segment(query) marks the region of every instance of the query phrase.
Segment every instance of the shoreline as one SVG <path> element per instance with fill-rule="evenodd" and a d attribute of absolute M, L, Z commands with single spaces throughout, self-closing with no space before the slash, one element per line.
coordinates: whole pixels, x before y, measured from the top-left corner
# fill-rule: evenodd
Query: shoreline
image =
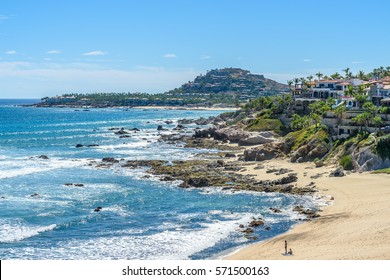
<path fill-rule="evenodd" d="M 227 260 L 253 260 L 257 259 L 276 260 L 355 260 L 359 259 L 368 260 L 377 260 L 390 259 L 390 208 L 388 204 L 390 197 L 390 174 L 373 174 L 366 173 L 352 173 L 343 177 L 328 177 L 324 176 L 315 180 L 319 196 L 332 204 L 322 207 L 319 218 L 301 223 L 295 225 L 283 234 L 241 248 L 237 248 L 221 258 Z M 268 163 L 299 168 L 300 164 L 290 163 L 271 159 Z M 292 249 L 293 255 L 284 255 L 284 240 L 288 241 L 288 248 Z M 318 168 L 320 169 L 327 172 L 329 167 Z"/>
<path fill-rule="evenodd" d="M 143 106 L 101 106 L 103 107 L 97 106 L 82 105 L 84 106 L 63 105 L 39 106 L 37 104 L 33 104 L 29 105 L 25 104 L 18 105 L 16 106 L 25 107 L 48 108 L 60 108 L 83 109 L 134 109 L 157 110 L 192 110 L 197 111 L 195 110 L 204 111 L 234 111 L 239 110 L 242 108 L 234 107 L 205 107 L 197 106 L 199 107 L 183 106 L 155 106 L 151 105 Z"/>

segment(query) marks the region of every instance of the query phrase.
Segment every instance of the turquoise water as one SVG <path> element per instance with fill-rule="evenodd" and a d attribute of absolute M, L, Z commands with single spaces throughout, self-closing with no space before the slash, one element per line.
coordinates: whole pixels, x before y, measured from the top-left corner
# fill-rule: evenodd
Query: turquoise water
<path fill-rule="evenodd" d="M 199 152 L 208 152 L 158 142 L 159 134 L 156 129 L 159 124 L 170 129 L 175 128 L 178 119 L 206 117 L 219 114 L 215 111 L 144 110 L 140 109 L 90 109 L 86 111 L 67 108 L 36 108 L 11 106 L 15 101 L 0 100 L 0 206 L 0 259 L 204 259 L 211 258 L 223 251 L 252 242 L 246 239 L 238 230 L 240 224 L 248 223 L 252 217 L 263 217 L 272 230 L 257 229 L 255 233 L 262 240 L 286 231 L 295 223 L 298 216 L 291 211 L 293 205 L 302 204 L 313 207 L 312 200 L 305 197 L 245 192 L 229 193 L 218 188 L 198 189 L 182 189 L 177 187 L 177 183 L 160 182 L 156 177 L 145 178 L 145 169 L 130 170 L 117 166 L 107 169 L 99 169 L 87 164 L 93 160 L 99 162 L 104 157 L 114 157 L 120 159 L 162 159 L 166 160 L 189 159 Z M 109 129 L 114 127 L 135 128 L 142 130 L 122 140 Z M 279 214 L 273 214 L 268 207 L 276 207 L 286 210 Z M 100 146 L 76 148 L 76 144 L 90 145 L 95 144 Z M 83 187 L 66 186 L 65 183 L 81 183 Z M 104 208 L 99 212 L 93 212 L 97 206 Z M 165 120 L 173 120 L 171 125 L 164 124 Z M 45 154 L 49 159 L 38 158 Z M 160 133 L 173 133 L 169 130 Z"/>

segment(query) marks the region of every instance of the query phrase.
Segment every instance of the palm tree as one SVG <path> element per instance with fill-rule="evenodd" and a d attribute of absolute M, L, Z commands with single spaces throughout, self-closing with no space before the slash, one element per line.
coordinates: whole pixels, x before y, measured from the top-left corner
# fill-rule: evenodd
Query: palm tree
<path fill-rule="evenodd" d="M 299 78 L 295 78 L 293 79 L 295 86 L 296 89 L 298 84 L 299 84 L 300 80 Z"/>
<path fill-rule="evenodd" d="M 346 109 L 345 104 L 341 104 L 333 111 L 336 113 L 337 117 L 337 124 L 341 124 L 341 120 L 343 119 L 344 115 L 344 114 L 346 111 Z"/>
<path fill-rule="evenodd" d="M 360 71 L 362 70 L 358 71 L 357 77 L 362 80 L 365 80 L 366 79 L 366 75 L 365 75 L 364 71 Z"/>
<path fill-rule="evenodd" d="M 385 74 L 385 68 L 382 66 L 380 66 L 379 69 L 378 69 L 381 75 L 382 78 Z"/>
<path fill-rule="evenodd" d="M 337 79 L 341 79 L 343 77 L 337 72 L 333 74 L 330 76 L 330 77 L 335 80 Z"/>
<path fill-rule="evenodd" d="M 325 76 L 320 72 L 319 72 L 315 74 L 318 78 L 318 81 L 319 79 L 320 81 L 321 77 Z"/>
<path fill-rule="evenodd" d="M 386 69 L 386 76 L 390 76 L 390 66 L 387 66 Z"/>
<path fill-rule="evenodd" d="M 349 77 L 350 73 L 349 70 L 351 69 L 347 67 L 347 68 L 342 70 L 344 73 L 345 71 L 345 78 Z"/>
<path fill-rule="evenodd" d="M 307 80 L 311 83 L 313 79 L 313 76 L 311 75 L 310 74 L 307 78 Z"/>
<path fill-rule="evenodd" d="M 301 88 L 303 89 L 306 84 L 306 78 L 302 77 L 300 78 L 299 79 L 301 83 Z"/>
<path fill-rule="evenodd" d="M 291 85 L 292 87 L 293 81 L 292 80 L 288 80 L 287 83 L 287 84 L 289 87 L 291 91 Z"/>
<path fill-rule="evenodd" d="M 380 69 L 376 68 L 375 68 L 372 73 L 374 79 L 379 80 L 380 78 Z"/>

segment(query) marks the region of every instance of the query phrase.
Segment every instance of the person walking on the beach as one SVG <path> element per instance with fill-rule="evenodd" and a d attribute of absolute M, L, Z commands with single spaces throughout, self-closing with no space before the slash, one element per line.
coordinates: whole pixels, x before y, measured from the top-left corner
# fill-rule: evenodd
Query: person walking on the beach
<path fill-rule="evenodd" d="M 288 244 L 286 239 L 285 242 L 285 255 L 287 255 L 288 251 L 287 253 Z"/>

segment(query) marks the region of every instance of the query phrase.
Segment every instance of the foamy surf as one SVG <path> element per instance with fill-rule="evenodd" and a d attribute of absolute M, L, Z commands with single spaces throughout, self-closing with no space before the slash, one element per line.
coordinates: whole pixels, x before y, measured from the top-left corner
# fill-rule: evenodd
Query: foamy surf
<path fill-rule="evenodd" d="M 0 242 L 6 243 L 20 241 L 37 235 L 43 232 L 54 230 L 56 228 L 56 224 L 52 224 L 47 226 L 39 226 L 29 225 L 19 220 L 14 221 L 6 220 L 2 220 L 0 223 Z"/>

